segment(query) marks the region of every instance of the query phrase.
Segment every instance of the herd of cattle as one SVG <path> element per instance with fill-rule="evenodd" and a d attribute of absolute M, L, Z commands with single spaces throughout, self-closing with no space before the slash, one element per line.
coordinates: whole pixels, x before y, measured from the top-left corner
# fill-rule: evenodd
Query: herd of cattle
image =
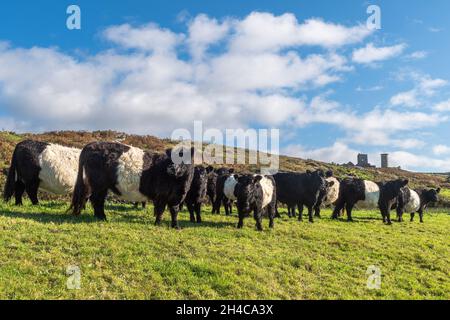
<path fill-rule="evenodd" d="M 346 211 L 349 221 L 352 221 L 352 211 L 354 207 L 369 209 L 380 208 L 384 223 L 391 224 L 390 211 L 396 209 L 399 222 L 404 212 L 410 213 L 412 222 L 415 213 L 419 213 L 421 223 L 425 209 L 431 202 L 437 202 L 440 189 L 413 190 L 407 187 L 408 180 L 397 180 L 380 183 L 350 177 L 340 180 L 334 177 L 332 172 L 326 172 L 322 170 L 293 173 L 284 172 L 266 176 L 254 174 L 236 174 L 232 169 L 197 166 L 189 163 L 174 163 L 171 157 L 173 150 L 167 150 L 165 154 L 144 150 L 116 142 L 96 142 L 86 145 L 82 150 L 44 142 L 26 140 L 16 146 L 7 175 L 3 199 L 8 202 L 14 195 L 16 205 L 22 205 L 22 197 L 25 191 L 33 204 L 38 204 L 38 189 L 55 194 L 72 194 L 72 202 L 69 210 L 75 215 L 79 215 L 89 199 L 94 209 L 94 214 L 98 219 L 105 220 L 104 203 L 110 191 L 126 202 L 143 203 L 153 200 L 156 224 L 159 225 L 166 207 L 171 211 L 172 227 L 178 228 L 177 216 L 183 204 L 187 206 L 192 222 L 201 222 L 201 207 L 208 197 L 212 207 L 212 212 L 218 214 L 222 205 L 229 216 L 232 212 L 233 203 L 236 203 L 239 218 L 238 227 L 242 229 L 244 218 L 253 213 L 258 231 L 262 229 L 262 217 L 267 216 L 270 221 L 269 227 L 273 227 L 275 217 L 279 216 L 277 209 L 278 202 L 287 205 L 289 217 L 295 217 L 298 208 L 298 218 L 302 221 L 304 205 L 308 210 L 309 221 L 314 222 L 314 216 L 320 217 L 320 208 L 325 205 L 335 205 L 332 218 L 337 219 Z M 195 149 L 181 149 L 174 150 L 182 157 L 184 152 L 190 152 L 193 159 Z"/>

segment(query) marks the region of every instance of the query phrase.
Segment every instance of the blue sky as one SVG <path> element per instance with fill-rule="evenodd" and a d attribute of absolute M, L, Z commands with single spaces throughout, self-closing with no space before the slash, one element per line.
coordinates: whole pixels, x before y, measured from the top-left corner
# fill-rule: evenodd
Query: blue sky
<path fill-rule="evenodd" d="M 279 128 L 281 133 L 281 153 L 337 163 L 354 161 L 358 152 L 369 153 L 373 164 L 379 164 L 379 152 L 390 152 L 392 164 L 416 171 L 450 171 L 449 115 L 450 107 L 449 20 L 450 2 L 445 0 L 425 1 L 260 1 L 48 1 L 3 1 L 0 12 L 0 128 L 18 131 L 40 131 L 70 129 L 108 129 L 166 137 L 176 128 L 192 128 L 193 120 L 202 120 L 207 128 Z M 82 30 L 68 30 L 66 9 L 71 3 L 81 7 Z M 371 3 L 381 7 L 381 30 L 368 30 L 366 9 Z"/>

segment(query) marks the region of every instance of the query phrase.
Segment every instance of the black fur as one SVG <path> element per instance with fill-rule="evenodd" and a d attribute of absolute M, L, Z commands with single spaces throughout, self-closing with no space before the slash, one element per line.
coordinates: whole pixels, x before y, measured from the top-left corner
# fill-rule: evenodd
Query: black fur
<path fill-rule="evenodd" d="M 194 176 L 188 193 L 185 200 L 185 204 L 186 204 L 190 214 L 190 221 L 193 222 L 201 223 L 201 206 L 206 200 L 206 193 L 208 178 L 208 174 L 206 169 L 202 166 L 196 166 L 194 170 Z"/>
<path fill-rule="evenodd" d="M 22 205 L 22 197 L 25 190 L 34 206 L 39 203 L 37 196 L 40 182 L 39 175 L 41 169 L 39 165 L 39 156 L 46 148 L 50 144 L 42 142 L 30 140 L 26 140 L 17 144 L 12 157 L 11 163 L 6 182 L 4 192 L 4 200 L 8 202 L 14 194 L 15 198 L 15 205 Z"/>
<path fill-rule="evenodd" d="M 278 201 L 287 205 L 290 210 L 293 208 L 295 215 L 295 206 L 299 207 L 299 219 L 300 221 L 304 218 L 302 216 L 303 206 L 307 206 L 308 210 L 309 221 L 314 223 L 313 210 L 318 203 L 321 190 L 325 189 L 327 184 L 323 170 L 318 170 L 313 172 L 309 171 L 305 173 L 278 173 L 273 176 L 277 187 L 277 197 Z"/>
<path fill-rule="evenodd" d="M 120 143 L 94 142 L 84 147 L 80 156 L 78 176 L 73 196 L 71 208 L 74 215 L 79 215 L 88 197 L 93 205 L 95 215 L 98 219 L 105 220 L 104 205 L 105 199 L 109 190 L 120 196 L 120 192 L 117 188 L 117 167 L 120 156 L 131 148 Z M 170 157 L 171 149 L 164 154 L 146 152 L 144 156 L 144 166 L 140 182 L 139 191 L 149 199 L 153 200 L 156 219 L 155 225 L 159 225 L 166 207 L 169 206 L 172 219 L 172 227 L 178 228 L 178 222 L 177 218 L 180 205 L 184 200 L 191 184 L 194 173 L 194 166 L 190 164 L 174 164 Z M 83 178 L 83 170 L 86 177 L 86 182 Z M 191 148 L 191 153 L 195 152 Z"/>
<path fill-rule="evenodd" d="M 215 213 L 214 210 L 214 205 L 216 198 L 217 180 L 218 174 L 214 171 L 212 167 L 211 166 L 207 168 L 207 174 L 208 172 L 207 179 L 207 195 L 209 199 L 211 205 L 213 209 L 213 214 Z"/>
<path fill-rule="evenodd" d="M 267 212 L 270 221 L 269 225 L 270 229 L 274 227 L 274 220 L 276 209 L 276 191 L 275 182 L 271 176 L 267 176 L 272 182 L 274 190 L 273 191 L 273 196 L 270 203 L 264 208 L 262 207 L 263 201 L 263 190 L 260 183 L 262 176 L 244 175 L 242 176 L 236 176 L 238 183 L 235 189 L 235 194 L 237 198 L 237 204 L 239 219 L 238 228 L 242 228 L 244 219 L 247 215 L 253 212 L 257 230 L 262 231 L 262 220 L 263 212 Z"/>
<path fill-rule="evenodd" d="M 378 204 L 383 218 L 383 222 L 388 224 L 392 224 L 390 214 L 392 207 L 396 202 L 402 188 L 406 186 L 409 182 L 408 180 L 396 179 L 398 180 L 391 181 L 384 183 L 379 184 L 380 188 L 380 198 Z"/>

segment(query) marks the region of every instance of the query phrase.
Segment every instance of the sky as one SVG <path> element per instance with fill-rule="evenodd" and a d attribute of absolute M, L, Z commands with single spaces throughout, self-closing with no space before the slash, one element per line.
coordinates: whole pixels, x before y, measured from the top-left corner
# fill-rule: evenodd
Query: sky
<path fill-rule="evenodd" d="M 178 128 L 192 129 L 194 121 L 202 121 L 205 128 L 229 129 L 238 128 L 275 128 L 280 130 L 280 154 L 337 163 L 356 162 L 357 153 L 368 153 L 370 163 L 380 165 L 380 153 L 390 153 L 390 165 L 421 172 L 450 172 L 450 64 L 448 60 L 450 53 L 450 0 L 421 1 L 328 1 L 324 0 L 304 1 L 236 1 L 137 1 L 27 1 L 2 1 L 0 9 L 0 129 L 21 132 L 38 132 L 69 129 L 80 130 L 110 129 L 132 133 L 169 137 Z M 73 3 L 81 8 L 81 30 L 68 30 L 66 8 Z M 367 28 L 368 5 L 378 5 L 381 11 L 381 29 Z"/>

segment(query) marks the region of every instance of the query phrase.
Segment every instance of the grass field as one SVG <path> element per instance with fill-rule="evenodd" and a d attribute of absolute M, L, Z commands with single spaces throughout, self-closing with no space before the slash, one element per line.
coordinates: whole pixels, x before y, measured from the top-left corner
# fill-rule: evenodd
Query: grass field
<path fill-rule="evenodd" d="M 34 208 L 28 204 L 20 209 L 0 203 L 0 299 L 411 299 L 450 299 L 450 214 L 437 209 L 425 217 L 425 224 L 407 222 L 390 226 L 383 225 L 378 212 L 355 212 L 356 223 L 329 220 L 329 210 L 323 212 L 324 218 L 313 224 L 291 220 L 285 216 L 276 220 L 275 230 L 267 230 L 268 221 L 264 221 L 265 232 L 255 232 L 253 218 L 246 219 L 244 230 L 235 229 L 236 217 L 205 215 L 203 225 L 190 224 L 186 212 L 180 215 L 182 231 L 169 229 L 169 216 L 166 212 L 163 227 L 154 227 L 151 208 L 136 210 L 130 206 L 108 206 L 108 222 L 96 222 L 90 211 L 78 219 L 65 214 L 66 204 L 59 202 L 48 202 Z M 367 279 L 366 270 L 371 264 L 380 267 L 382 274 L 381 290 L 369 290 L 366 285 Z M 81 270 L 81 290 L 69 290 L 66 286 L 68 265 L 77 265 Z"/>

